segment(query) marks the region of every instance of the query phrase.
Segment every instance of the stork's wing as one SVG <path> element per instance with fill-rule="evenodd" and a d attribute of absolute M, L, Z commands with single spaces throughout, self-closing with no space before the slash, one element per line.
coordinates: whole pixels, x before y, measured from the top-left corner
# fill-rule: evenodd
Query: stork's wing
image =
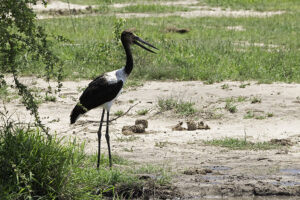
<path fill-rule="evenodd" d="M 103 75 L 102 75 L 93 80 L 84 91 L 80 98 L 80 104 L 89 110 L 99 106 L 114 99 L 118 94 L 122 88 L 124 82 L 120 80 L 116 82 L 107 82 L 107 81 Z"/>

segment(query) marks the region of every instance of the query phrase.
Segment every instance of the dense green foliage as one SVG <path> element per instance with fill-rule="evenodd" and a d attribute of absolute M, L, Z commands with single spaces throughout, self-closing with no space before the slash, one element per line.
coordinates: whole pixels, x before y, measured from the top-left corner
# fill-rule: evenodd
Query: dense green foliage
<path fill-rule="evenodd" d="M 0 113 L 1 120 L 0 137 L 0 199 L 70 199 L 74 200 L 89 199 L 102 199 L 103 196 L 112 197 L 138 197 L 143 195 L 143 185 L 148 183 L 138 179 L 137 174 L 151 173 L 160 174 L 153 184 L 164 185 L 170 182 L 170 175 L 162 168 L 149 165 L 137 167 L 131 163 L 117 156 L 112 157 L 114 165 L 113 169 L 108 168 L 109 162 L 107 157 L 102 156 L 100 170 L 96 168 L 97 155 L 86 155 L 84 152 L 84 144 L 80 145 L 75 140 L 68 142 L 65 138 L 58 139 L 54 137 L 48 138 L 41 134 L 38 129 L 32 129 L 16 125 L 5 118 L 6 114 Z"/>
<path fill-rule="evenodd" d="M 42 27 L 35 24 L 35 14 L 28 4 L 36 4 L 37 0 L 28 0 L 24 1 L 14 0 L 3 0 L 0 4 L 0 14 L 1 18 L 0 25 L 0 56 L 1 60 L 0 67 L 1 72 L 10 72 L 16 74 L 21 70 L 24 69 L 31 60 L 40 60 L 43 62 L 48 80 L 53 73 L 53 68 L 57 59 L 49 49 L 49 45 L 46 38 L 47 37 Z M 43 1 L 45 5 L 47 1 Z"/>
<path fill-rule="evenodd" d="M 69 198 L 73 195 L 67 193 L 67 184 L 70 178 L 70 168 L 71 164 L 78 163 L 83 157 L 83 152 L 75 146 L 71 145 L 67 146 L 63 146 L 60 141 L 54 138 L 50 139 L 45 138 L 39 131 L 15 126 L 11 123 L 7 123 L 4 127 L 0 129 L 0 199 L 36 199 L 40 198 L 47 199 L 55 199 L 60 197 Z"/>
<path fill-rule="evenodd" d="M 61 72 L 62 68 L 60 67 L 56 69 L 57 73 L 54 72 L 54 65 L 58 62 L 58 58 L 50 51 L 46 35 L 42 27 L 35 24 L 35 14 L 28 4 L 36 4 L 37 0 L 2 0 L 0 3 L 0 70 L 0 87 L 2 91 L 6 86 L 6 82 L 5 84 L 3 73 L 12 73 L 14 78 L 16 88 L 17 88 L 20 96 L 22 96 L 22 101 L 26 107 L 31 113 L 35 117 L 36 123 L 44 132 L 48 132 L 47 128 L 42 124 L 38 112 L 38 107 L 34 100 L 33 96 L 28 89 L 26 85 L 22 84 L 18 79 L 18 74 L 28 67 L 33 68 L 35 66 L 31 64 L 34 61 L 39 62 L 39 65 L 43 67 L 42 75 L 46 75 L 47 81 L 54 75 L 61 81 Z M 42 0 L 43 4 L 46 5 L 46 1 Z"/>

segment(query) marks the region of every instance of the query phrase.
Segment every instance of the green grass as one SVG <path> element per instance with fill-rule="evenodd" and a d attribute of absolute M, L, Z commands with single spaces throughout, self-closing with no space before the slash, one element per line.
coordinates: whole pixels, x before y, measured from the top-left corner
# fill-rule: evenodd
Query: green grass
<path fill-rule="evenodd" d="M 220 6 L 224 8 L 241 9 L 252 9 L 261 11 L 264 10 L 280 10 L 295 11 L 299 11 L 300 8 L 298 0 L 245 0 L 200 0 L 198 5 L 203 5 Z M 118 3 L 126 3 L 130 2 L 134 3 L 137 1 L 131 0 L 68 0 L 61 0 L 64 2 L 68 2 L 76 4 L 91 5 L 107 4 Z M 157 0 L 147 0 L 147 2 L 157 2 Z M 169 1 L 167 0 L 159 0 L 162 1 Z"/>
<path fill-rule="evenodd" d="M 29 199 L 34 197 L 52 199 L 63 197 L 62 193 L 68 198 L 72 198 L 72 194 L 69 193 L 69 189 L 66 184 L 69 180 L 70 167 L 72 166 L 72 162 L 79 162 L 83 158 L 82 149 L 72 145 L 68 146 L 61 145 L 61 141 L 54 138 L 48 140 L 41 133 L 36 130 L 31 130 L 13 126 L 11 123 L 7 123 L 4 127 L 0 129 L 0 191 L 5 191 L 0 194 L 0 199 L 6 199 L 8 196 L 13 199 Z"/>
<path fill-rule="evenodd" d="M 185 7 L 175 6 L 167 6 L 155 4 L 137 4 L 139 5 L 134 5 L 123 7 L 125 8 L 116 9 L 115 12 L 125 12 L 142 13 L 164 13 L 168 12 L 168 13 L 172 12 L 181 11 L 189 11 L 190 9 Z"/>
<path fill-rule="evenodd" d="M 250 86 L 250 83 L 243 83 L 241 84 L 240 84 L 239 88 L 246 88 L 246 86 Z"/>
<path fill-rule="evenodd" d="M 8 102 L 10 101 L 8 87 L 7 85 L 3 83 L 2 85 L 0 82 L 0 100 L 3 100 L 4 102 Z"/>
<path fill-rule="evenodd" d="M 235 104 L 234 106 L 231 102 L 226 102 L 225 109 L 229 111 L 231 113 L 236 113 L 237 112 L 237 108 Z"/>
<path fill-rule="evenodd" d="M 47 102 L 56 102 L 57 98 L 56 100 L 56 96 L 54 96 L 46 94 L 45 98 L 43 99 Z"/>
<path fill-rule="evenodd" d="M 160 111 L 164 112 L 165 111 L 171 110 L 176 108 L 177 102 L 174 98 L 161 98 L 159 99 L 158 100 L 158 106 L 160 110 Z"/>
<path fill-rule="evenodd" d="M 138 138 L 139 140 L 139 137 L 131 135 L 132 136 L 122 137 L 118 137 L 116 140 L 119 142 L 132 142 L 137 140 Z"/>
<path fill-rule="evenodd" d="M 226 99 L 225 109 L 231 113 L 236 113 L 237 111 L 237 107 L 238 106 L 234 105 L 235 99 L 231 98 L 227 98 L 229 99 Z"/>
<path fill-rule="evenodd" d="M 172 169 L 160 166 L 148 164 L 149 165 L 143 165 L 139 167 L 131 169 L 137 174 L 155 174 L 156 176 L 157 183 L 161 185 L 165 185 L 170 184 L 172 175 L 171 170 Z"/>
<path fill-rule="evenodd" d="M 169 143 L 170 142 L 164 141 L 165 142 L 160 141 L 159 142 L 155 142 L 155 147 L 163 148 L 167 146 Z"/>
<path fill-rule="evenodd" d="M 275 115 L 273 113 L 269 113 L 258 115 L 256 114 L 252 111 L 246 111 L 248 112 L 244 115 L 244 119 L 254 119 L 261 120 L 272 117 Z"/>
<path fill-rule="evenodd" d="M 185 116 L 189 116 L 193 115 L 197 113 L 197 111 L 194 107 L 194 103 L 192 102 L 187 102 L 180 100 L 174 99 L 176 98 L 170 97 L 172 98 L 162 98 L 158 99 L 158 107 L 161 112 L 167 111 L 170 110 L 174 110 L 175 113 L 179 115 Z"/>
<path fill-rule="evenodd" d="M 114 111 L 114 115 L 120 117 L 118 116 L 122 116 L 124 113 L 124 111 L 120 110 L 119 110 L 115 112 Z"/>
<path fill-rule="evenodd" d="M 142 109 L 135 112 L 139 115 L 146 115 L 149 111 L 149 109 Z"/>
<path fill-rule="evenodd" d="M 166 184 L 170 184 L 171 175 L 165 168 L 145 165 L 139 166 L 120 157 L 113 155 L 112 160 L 114 165 L 112 169 L 109 168 L 108 158 L 102 155 L 100 169 L 96 169 L 96 165 L 97 155 L 88 155 L 84 153 L 84 144 L 80 145 L 75 140 L 68 142 L 65 138 L 60 139 L 53 137 L 50 140 L 45 137 L 36 129 L 30 129 L 16 126 L 10 122 L 3 120 L 4 125 L 0 130 L 0 199 L 94 199 L 113 198 L 118 199 L 140 197 L 143 193 L 143 185 L 148 184 L 146 180 L 140 180 L 137 174 L 142 172 L 152 174 L 156 174 L 157 179 L 151 179 L 156 185 Z"/>
<path fill-rule="evenodd" d="M 129 79 L 126 83 L 124 87 L 127 88 L 133 88 L 142 87 L 144 85 L 143 81 L 135 79 Z"/>
<path fill-rule="evenodd" d="M 108 4 L 112 2 L 113 1 L 109 0 L 60 0 L 63 2 L 75 4 L 90 5 L 94 5 L 105 4 L 103 3 Z"/>
<path fill-rule="evenodd" d="M 215 146 L 224 147 L 234 150 L 264 150 L 277 149 L 281 147 L 281 145 L 276 144 L 269 142 L 257 142 L 255 143 L 247 141 L 243 139 L 229 138 L 225 138 L 223 139 L 216 139 L 208 141 L 204 141 L 205 144 L 207 145 L 211 145 Z"/>
<path fill-rule="evenodd" d="M 120 30 L 135 27 L 137 35 L 161 49 L 155 54 L 151 54 L 136 46 L 132 47 L 135 67 L 131 76 L 139 80 L 163 80 L 167 79 L 178 80 L 202 80 L 209 83 L 226 80 L 236 80 L 240 81 L 253 80 L 264 82 L 282 81 L 287 82 L 300 82 L 300 42 L 299 38 L 300 30 L 300 13 L 296 11 L 264 18 L 254 17 L 242 17 L 238 18 L 222 17 L 185 18 L 173 16 L 167 17 L 131 18 L 126 20 Z M 117 20 L 112 16 L 88 16 L 90 17 L 49 19 L 37 21 L 39 25 L 43 26 L 50 35 L 60 35 L 69 40 L 58 42 L 53 37 L 49 37 L 53 44 L 52 48 L 54 52 L 63 62 L 63 79 L 76 79 L 80 78 L 91 79 L 104 72 L 117 69 L 125 65 L 125 54 L 120 42 L 116 43 L 114 32 L 114 26 Z M 41 75 L 45 74 L 44 67 L 39 63 L 33 62 L 30 57 L 25 55 L 19 59 L 23 67 L 20 72 L 25 75 L 30 75 L 34 74 Z M 185 34 L 164 31 L 169 27 L 187 28 L 191 31 Z M 242 26 L 246 31 L 227 30 L 227 26 Z M 291 7 L 296 8 L 300 6 L 300 1 L 285 1 L 294 3 Z M 264 43 L 266 46 L 257 46 L 253 43 Z M 274 44 L 279 46 L 273 48 L 267 47 Z M 235 1 L 234 5 L 239 4 L 244 1 Z M 219 4 L 224 1 L 211 1 Z M 246 41 L 251 45 L 243 45 Z M 277 1 L 271 0 L 272 4 Z"/>
<path fill-rule="evenodd" d="M 102 3 L 100 4 L 95 4 L 98 6 L 94 7 L 90 7 L 86 9 L 78 10 L 61 10 L 57 11 L 57 10 L 44 11 L 40 12 L 41 14 L 46 15 L 52 15 L 57 16 L 62 15 L 67 16 L 71 14 L 72 15 L 89 14 L 94 13 L 101 14 L 122 13 L 168 13 L 180 11 L 189 11 L 190 9 L 186 7 L 174 6 L 169 6 L 154 4 L 146 4 L 130 5 L 120 8 L 115 8 L 106 3 Z M 89 3 L 85 5 L 92 5 Z"/>
<path fill-rule="evenodd" d="M 214 6 L 219 6 L 224 8 L 241 9 L 247 9 L 247 10 L 251 9 L 261 11 L 285 10 L 288 11 L 299 11 L 300 9 L 300 5 L 298 0 L 202 0 L 200 4 L 206 3 L 207 5 Z"/>
<path fill-rule="evenodd" d="M 157 54 L 150 54 L 136 46 L 132 47 L 134 56 L 135 65 L 132 76 L 138 79 L 151 80 L 155 79 L 200 80 L 211 82 L 220 81 L 227 79 L 234 80 L 250 80 L 296 82 L 300 82 L 300 41 L 296 38 L 300 31 L 300 13 L 293 13 L 264 18 L 253 17 L 249 18 L 216 18 L 210 17 L 185 19 L 180 17 L 148 18 L 146 22 L 142 18 L 126 19 L 123 29 L 133 27 L 137 28 L 136 32 L 140 37 L 156 46 L 160 49 Z M 116 23 L 114 17 L 99 16 L 71 19 L 67 18 L 43 20 L 39 22 L 49 33 L 62 35 L 73 42 L 54 43 L 53 50 L 64 62 L 64 77 L 69 79 L 84 78 L 90 79 L 104 72 L 122 67 L 125 63 L 124 51 L 120 43 L 116 44 L 114 38 L 112 24 Z M 239 45 L 238 41 L 247 41 L 252 43 L 276 44 L 280 46 L 275 50 L 269 50 L 267 46 L 263 47 Z M 183 27 L 192 30 L 186 34 L 169 33 L 164 31 L 168 26 Z M 39 73 L 43 72 L 42 67 L 37 65 L 22 73 L 26 74 Z M 226 26 L 242 25 L 248 31 L 239 31 L 227 30 Z M 73 28 L 72 21 L 75 23 Z"/>
<path fill-rule="evenodd" d="M 253 97 L 251 100 L 252 105 L 253 104 L 257 103 L 261 103 L 261 101 L 262 101 L 260 97 Z"/>
<path fill-rule="evenodd" d="M 229 89 L 229 85 L 228 84 L 225 84 L 221 85 L 221 88 L 225 90 L 228 90 Z"/>
<path fill-rule="evenodd" d="M 75 4 L 92 5 L 106 4 L 121 3 L 128 3 L 133 2 L 131 3 L 136 3 L 136 1 L 134 0 L 60 0 L 64 2 L 69 2 Z M 156 2 L 157 0 L 147 0 L 147 2 Z M 168 0 L 158 0 L 160 1 L 170 1 Z"/>
<path fill-rule="evenodd" d="M 244 96 L 238 96 L 237 98 L 237 102 L 245 102 L 248 98 Z"/>

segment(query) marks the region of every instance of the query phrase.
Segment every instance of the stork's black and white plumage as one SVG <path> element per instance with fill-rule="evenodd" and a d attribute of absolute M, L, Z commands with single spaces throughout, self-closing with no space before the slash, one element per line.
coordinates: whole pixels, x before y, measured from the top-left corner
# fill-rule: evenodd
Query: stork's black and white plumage
<path fill-rule="evenodd" d="M 121 39 L 126 55 L 126 64 L 123 68 L 110 72 L 105 73 L 101 75 L 92 81 L 84 91 L 79 99 L 80 102 L 76 105 L 72 111 L 70 116 L 71 124 L 75 123 L 79 116 L 85 113 L 90 110 L 100 106 L 104 108 L 103 109 L 100 124 L 98 132 L 98 153 L 97 168 L 99 168 L 100 160 L 101 134 L 102 125 L 105 113 L 107 110 L 107 118 L 106 133 L 105 135 L 108 147 L 109 161 L 110 168 L 112 166 L 110 146 L 109 131 L 109 115 L 110 109 L 114 101 L 119 95 L 127 79 L 133 68 L 133 59 L 130 47 L 133 43 L 141 47 L 150 52 L 155 53 L 155 52 L 145 47 L 141 43 L 145 44 L 153 48 L 158 49 L 150 44 L 144 41 L 138 37 L 130 31 L 123 31 L 121 35 Z"/>

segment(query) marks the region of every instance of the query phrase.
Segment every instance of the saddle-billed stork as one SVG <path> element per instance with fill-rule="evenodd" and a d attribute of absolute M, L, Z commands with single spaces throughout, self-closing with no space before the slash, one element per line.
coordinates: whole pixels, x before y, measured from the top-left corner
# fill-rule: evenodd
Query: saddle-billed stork
<path fill-rule="evenodd" d="M 119 96 L 124 85 L 127 79 L 133 68 L 133 59 L 130 47 L 133 44 L 135 44 L 150 52 L 155 53 L 155 52 L 142 45 L 143 44 L 147 45 L 158 50 L 157 48 L 145 41 L 140 38 L 130 31 L 124 30 L 121 35 L 121 41 L 125 51 L 126 55 L 126 64 L 123 68 L 113 71 L 104 73 L 93 80 L 83 92 L 79 99 L 79 101 L 72 111 L 70 116 L 70 120 L 71 124 L 75 123 L 79 116 L 85 113 L 90 110 L 100 106 L 104 108 L 103 109 L 98 132 L 98 153 L 97 168 L 99 168 L 100 160 L 101 138 L 101 133 L 102 125 L 105 113 L 107 110 L 107 118 L 106 133 L 105 135 L 108 147 L 109 165 L 112 168 L 111 152 L 110 148 L 109 125 L 109 115 L 110 109 L 115 99 Z"/>

